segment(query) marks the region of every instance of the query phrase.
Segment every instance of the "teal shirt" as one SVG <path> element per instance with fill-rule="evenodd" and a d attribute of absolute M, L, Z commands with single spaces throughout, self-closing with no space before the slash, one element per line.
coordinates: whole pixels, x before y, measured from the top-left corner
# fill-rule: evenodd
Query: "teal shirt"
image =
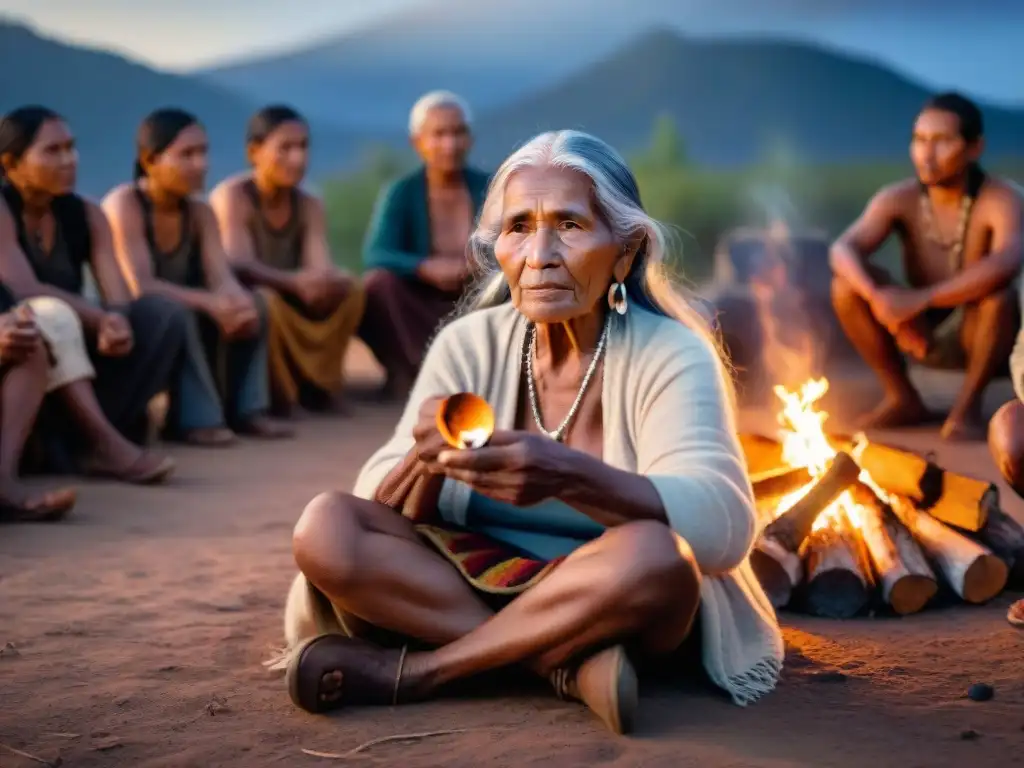
<path fill-rule="evenodd" d="M 530 507 L 518 507 L 493 500 L 475 492 L 470 495 L 465 528 L 513 546 L 541 559 L 548 560 L 569 554 L 583 544 L 596 538 L 605 532 L 606 528 L 581 512 L 557 500 L 549 500 Z"/>
<path fill-rule="evenodd" d="M 382 269 L 404 276 L 413 275 L 422 260 L 430 254 L 431 241 L 426 174 L 425 168 L 421 167 L 388 185 L 381 193 L 376 203 L 363 245 L 363 262 L 365 270 Z M 489 183 L 489 174 L 467 167 L 464 172 L 467 188 L 474 205 L 474 218 L 479 214 Z"/>

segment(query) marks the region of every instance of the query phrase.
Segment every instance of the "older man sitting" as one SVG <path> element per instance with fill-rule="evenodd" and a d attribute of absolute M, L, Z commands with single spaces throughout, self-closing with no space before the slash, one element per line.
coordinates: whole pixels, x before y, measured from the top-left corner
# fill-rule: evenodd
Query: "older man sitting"
<path fill-rule="evenodd" d="M 364 243 L 366 307 L 359 334 L 388 373 L 385 393 L 391 397 L 405 397 L 415 380 L 427 343 L 442 318 L 452 311 L 463 290 L 468 274 L 466 247 L 487 188 L 488 175 L 468 167 L 465 160 L 472 146 L 469 109 L 457 95 L 442 90 L 425 95 L 412 107 L 409 123 L 410 141 L 423 162 L 418 168 L 387 186 L 380 195 Z"/>

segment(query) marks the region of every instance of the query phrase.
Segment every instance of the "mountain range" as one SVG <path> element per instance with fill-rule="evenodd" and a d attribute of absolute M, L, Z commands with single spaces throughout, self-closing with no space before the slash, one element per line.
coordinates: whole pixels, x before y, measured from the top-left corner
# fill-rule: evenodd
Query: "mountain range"
<path fill-rule="evenodd" d="M 597 36 L 589 48 L 585 36 L 558 47 L 542 34 L 536 35 L 552 53 L 528 66 L 508 53 L 508 46 L 490 46 L 486 34 L 448 33 L 449 55 L 436 54 L 440 38 L 430 36 L 430 18 L 412 15 L 354 37 L 293 53 L 226 65 L 215 70 L 179 75 L 160 72 L 118 56 L 49 39 L 22 25 L 0 23 L 0 111 L 27 103 L 43 103 L 67 115 L 81 145 L 81 188 L 94 195 L 129 177 L 137 124 L 149 110 L 166 105 L 182 106 L 198 114 L 210 133 L 212 152 L 211 181 L 242 167 L 244 125 L 249 115 L 263 103 L 285 100 L 310 116 L 314 140 L 313 180 L 353 164 L 370 142 L 406 149 L 405 120 L 413 99 L 431 88 L 450 87 L 468 97 L 476 113 L 476 163 L 492 167 L 517 144 L 543 129 L 577 127 L 596 133 L 626 152 L 645 145 L 656 117 L 669 114 L 680 129 L 691 157 L 698 163 L 721 166 L 749 163 L 782 146 L 790 156 L 813 162 L 904 160 L 911 122 L 930 90 L 878 63 L 810 43 L 760 38 L 701 39 L 660 27 L 605 49 L 616 35 Z M 1024 157 L 1024 112 L 984 106 L 991 154 Z M 583 0 L 560 2 L 560 14 L 569 11 Z M 518 17 L 500 19 L 507 29 L 517 29 Z M 612 0 L 593 0 L 595 13 Z M 455 51 L 451 36 L 465 38 Z M 655 0 L 635 0 L 638 7 Z"/>
<path fill-rule="evenodd" d="M 59 112 L 69 121 L 80 149 L 80 189 L 95 196 L 130 178 L 135 152 L 135 135 L 139 123 L 151 110 L 165 106 L 179 106 L 198 115 L 206 128 L 211 142 L 211 179 L 221 178 L 244 167 L 244 135 L 247 119 L 262 103 L 199 77 L 165 74 L 111 53 L 70 45 L 42 36 L 24 25 L 0 22 L 0 113 L 27 104 L 42 104 Z M 317 167 L 327 169 L 350 163 L 363 139 L 332 124 L 315 125 Z"/>

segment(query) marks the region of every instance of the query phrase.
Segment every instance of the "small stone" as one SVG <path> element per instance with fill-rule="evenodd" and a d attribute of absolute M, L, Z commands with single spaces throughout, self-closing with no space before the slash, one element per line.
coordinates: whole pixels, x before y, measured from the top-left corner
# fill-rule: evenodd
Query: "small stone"
<path fill-rule="evenodd" d="M 16 647 L 12 642 L 7 642 L 2 649 L 0 647 L 0 657 L 7 657 L 11 658 L 20 656 L 20 653 Z"/>
<path fill-rule="evenodd" d="M 971 700 L 980 702 L 992 699 L 994 695 L 994 688 L 988 684 L 982 683 L 975 683 L 970 686 L 966 694 Z"/>
<path fill-rule="evenodd" d="M 973 729 L 966 729 L 960 732 L 960 739 L 966 741 L 971 741 L 975 740 L 979 738 L 981 734 Z"/>
<path fill-rule="evenodd" d="M 116 736 L 109 736 L 96 740 L 93 744 L 93 749 L 97 751 L 108 751 L 122 747 L 121 741 Z"/>
<path fill-rule="evenodd" d="M 836 670 L 831 671 L 823 671 L 814 673 L 810 676 L 813 681 L 824 683 L 837 683 L 846 682 L 848 678 L 845 674 Z"/>

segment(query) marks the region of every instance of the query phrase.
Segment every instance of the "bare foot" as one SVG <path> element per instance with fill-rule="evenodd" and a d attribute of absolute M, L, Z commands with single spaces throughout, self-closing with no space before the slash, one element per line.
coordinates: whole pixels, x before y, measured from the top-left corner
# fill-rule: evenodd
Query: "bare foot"
<path fill-rule="evenodd" d="M 174 460 L 169 457 L 145 450 L 125 441 L 124 445 L 98 447 L 83 463 L 83 469 L 86 475 L 111 479 L 131 484 L 146 485 L 160 483 L 169 477 L 176 467 Z"/>
<path fill-rule="evenodd" d="M 983 419 L 979 416 L 960 416 L 951 414 L 944 423 L 941 429 L 940 434 L 943 439 L 953 442 L 977 442 L 986 440 L 987 427 Z"/>
<path fill-rule="evenodd" d="M 0 483 L 0 522 L 49 522 L 64 518 L 73 508 L 77 500 L 77 492 L 72 489 L 61 489 L 50 491 L 34 491 L 12 480 Z"/>
<path fill-rule="evenodd" d="M 886 397 L 882 402 L 871 411 L 860 419 L 858 425 L 859 429 L 889 429 L 918 426 L 934 420 L 935 414 L 926 407 L 919 397 L 911 398 Z"/>
<path fill-rule="evenodd" d="M 236 429 L 239 434 L 251 437 L 265 439 L 275 439 L 288 438 L 294 436 L 294 430 L 288 425 L 264 415 L 257 415 L 244 420 L 237 425 Z"/>
<path fill-rule="evenodd" d="M 236 434 L 226 427 L 222 426 L 189 430 L 182 435 L 183 442 L 198 447 L 226 447 L 236 443 Z"/>

